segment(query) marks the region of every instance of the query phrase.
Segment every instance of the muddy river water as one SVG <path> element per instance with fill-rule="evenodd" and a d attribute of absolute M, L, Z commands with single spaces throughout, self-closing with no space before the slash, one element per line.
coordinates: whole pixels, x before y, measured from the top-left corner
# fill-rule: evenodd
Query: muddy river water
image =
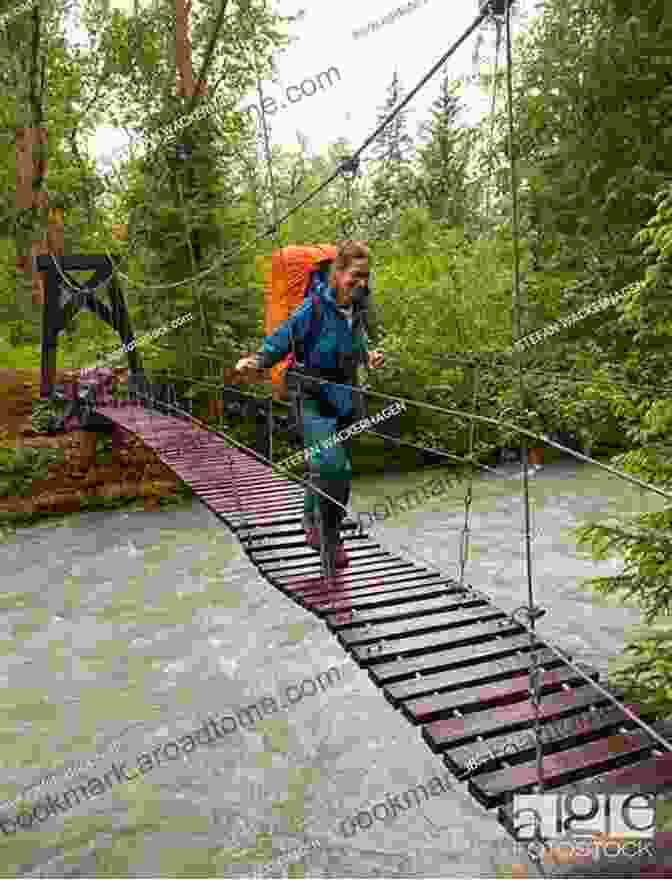
<path fill-rule="evenodd" d="M 261 578 L 229 531 L 201 504 L 177 510 L 90 513 L 53 524 L 23 529 L 0 544 L 0 799 L 0 869 L 2 876 L 67 877 L 313 877 L 523 877 L 513 865 L 520 861 L 503 829 L 454 780 L 421 805 L 346 837 L 347 818 L 436 777 L 446 779 L 446 769 L 403 716 L 392 708 L 319 620 L 293 603 Z M 531 477 L 534 588 L 537 602 L 548 611 L 537 627 L 543 637 L 605 673 L 641 620 L 636 607 L 596 598 L 581 585 L 586 577 L 619 571 L 617 559 L 597 564 L 576 548 L 572 529 L 584 521 L 661 508 L 664 501 L 589 465 L 560 460 Z M 475 482 L 468 581 L 509 612 L 527 601 L 520 484 L 512 465 Z M 456 576 L 465 489 L 457 487 L 445 496 L 385 522 L 376 535 L 395 552 L 418 554 L 451 576 Z M 300 695 L 256 724 L 225 727 L 221 736 L 204 733 L 210 719 L 291 691 Z M 393 495 L 428 478 L 426 473 L 355 482 L 355 508 L 368 511 L 384 494 Z M 88 794 L 64 809 L 63 792 L 88 785 Z M 181 753 L 160 752 L 163 743 L 181 740 Z M 130 774 L 140 761 L 155 761 L 151 772 Z M 30 820 L 30 810 L 40 801 L 47 815 Z M 339 667 L 338 677 L 324 684 L 329 667 Z M 55 777 L 28 791 L 49 772 Z"/>

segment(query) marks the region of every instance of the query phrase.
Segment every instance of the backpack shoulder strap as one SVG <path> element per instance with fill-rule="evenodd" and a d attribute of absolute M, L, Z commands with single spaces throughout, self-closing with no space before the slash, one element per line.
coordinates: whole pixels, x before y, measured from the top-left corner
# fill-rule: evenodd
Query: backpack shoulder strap
<path fill-rule="evenodd" d="M 304 363 L 307 365 L 310 353 L 315 344 L 320 331 L 321 313 L 321 306 L 319 297 L 314 293 L 311 298 L 312 309 L 310 327 L 307 335 L 304 341 Z"/>

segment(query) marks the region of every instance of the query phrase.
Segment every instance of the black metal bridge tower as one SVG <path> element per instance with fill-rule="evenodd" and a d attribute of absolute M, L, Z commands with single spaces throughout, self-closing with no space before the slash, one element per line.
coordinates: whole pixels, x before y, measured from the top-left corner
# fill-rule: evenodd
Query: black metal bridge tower
<path fill-rule="evenodd" d="M 123 295 L 114 276 L 114 266 L 108 256 L 94 255 L 79 255 L 56 257 L 48 256 L 36 256 L 36 269 L 46 274 L 45 299 L 43 309 L 42 347 L 41 356 L 41 398 L 52 398 L 54 394 L 54 385 L 58 336 L 82 307 L 86 308 L 117 331 L 126 350 L 130 372 L 128 388 L 144 386 L 145 377 L 140 356 L 134 347 L 128 350 L 134 339 L 130 319 Z M 92 270 L 95 274 L 82 285 L 68 273 L 79 270 Z M 96 298 L 97 290 L 106 290 L 111 304 L 107 305 Z"/>

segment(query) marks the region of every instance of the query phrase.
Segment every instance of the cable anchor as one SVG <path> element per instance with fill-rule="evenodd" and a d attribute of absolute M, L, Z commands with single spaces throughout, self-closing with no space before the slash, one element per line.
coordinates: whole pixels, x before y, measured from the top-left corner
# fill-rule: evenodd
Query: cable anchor
<path fill-rule="evenodd" d="M 481 4 L 481 12 L 487 12 L 491 15 L 496 16 L 505 16 L 507 11 L 508 6 L 512 4 L 513 0 L 485 0 Z"/>
<path fill-rule="evenodd" d="M 341 162 L 338 169 L 339 173 L 346 174 L 352 174 L 353 177 L 359 173 L 360 167 L 360 159 L 356 155 L 351 157 L 345 157 Z"/>

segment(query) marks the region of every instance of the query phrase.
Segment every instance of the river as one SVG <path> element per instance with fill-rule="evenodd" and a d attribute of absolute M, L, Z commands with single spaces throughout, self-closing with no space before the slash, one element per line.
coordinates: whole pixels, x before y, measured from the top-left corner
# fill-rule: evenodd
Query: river
<path fill-rule="evenodd" d="M 23 796 L 34 804 L 111 770 L 113 762 L 135 767 L 138 755 L 201 727 L 206 721 L 338 667 L 340 680 L 246 730 L 242 728 L 114 787 L 71 809 L 11 832 L 16 807 L 0 808 L 3 877 L 248 877 L 266 865 L 264 876 L 288 876 L 280 858 L 292 848 L 313 846 L 291 876 L 332 877 L 523 877 L 505 831 L 459 785 L 415 808 L 346 839 L 338 823 L 447 771 L 410 724 L 393 709 L 317 618 L 295 605 L 261 578 L 230 533 L 202 504 L 194 505 L 162 512 L 129 511 L 91 513 L 21 530 L 0 544 L 2 704 L 1 725 L 2 799 L 12 799 L 51 769 L 57 779 Z M 580 583 L 583 578 L 618 571 L 616 559 L 596 564 L 577 550 L 571 531 L 580 521 L 662 508 L 662 500 L 589 465 L 561 459 L 530 478 L 533 519 L 533 570 L 535 599 L 548 612 L 537 626 L 542 636 L 605 673 L 641 619 L 636 607 L 593 597 Z M 508 612 L 528 600 L 522 534 L 521 484 L 510 465 L 475 481 L 467 580 Z M 456 576 L 465 487 L 457 487 L 443 497 L 385 522 L 376 532 L 397 553 L 402 545 Z M 356 481 L 355 508 L 368 511 L 385 494 L 392 496 L 429 478 L 428 472 Z M 94 764 L 65 777 L 64 764 L 89 760 Z"/>

